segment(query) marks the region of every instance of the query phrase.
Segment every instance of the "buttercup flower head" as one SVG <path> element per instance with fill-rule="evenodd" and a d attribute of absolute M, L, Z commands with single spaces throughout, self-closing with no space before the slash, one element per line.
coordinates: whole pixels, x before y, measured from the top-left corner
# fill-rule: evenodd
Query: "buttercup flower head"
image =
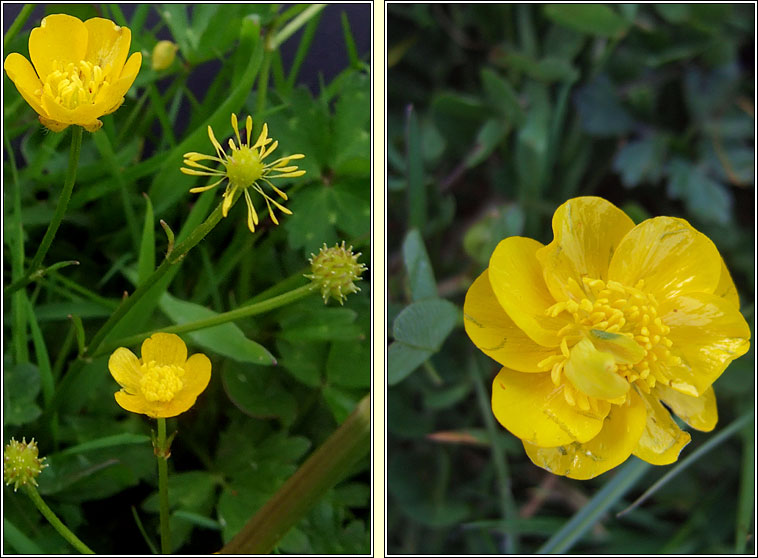
<path fill-rule="evenodd" d="M 244 194 L 248 209 L 247 225 L 252 233 L 260 221 L 250 195 L 250 188 L 262 196 L 266 203 L 271 220 L 278 225 L 278 221 L 273 210 L 272 205 L 287 215 L 293 213 L 269 195 L 258 182 L 265 184 L 283 200 L 289 199 L 284 192 L 272 184 L 271 179 L 298 177 L 305 174 L 305 170 L 298 170 L 297 165 L 290 165 L 290 161 L 303 158 L 304 154 L 296 154 L 277 159 L 270 163 L 264 163 L 264 159 L 270 155 L 278 146 L 278 142 L 268 136 L 268 128 L 265 122 L 256 143 L 250 146 L 252 130 L 252 119 L 249 115 L 246 120 L 246 143 L 242 143 L 239 133 L 237 115 L 232 113 L 231 122 L 237 141 L 229 140 L 231 154 L 227 155 L 215 137 L 212 128 L 208 125 L 208 135 L 216 151 L 216 157 L 193 152 L 185 153 L 183 162 L 188 168 L 181 167 L 181 172 L 190 175 L 219 177 L 217 181 L 206 186 L 190 189 L 191 193 L 200 193 L 215 187 L 223 181 L 229 180 L 224 194 L 222 210 L 225 217 L 240 191 Z M 223 169 L 213 169 L 199 162 L 204 160 L 209 160 L 223 165 Z"/>
<path fill-rule="evenodd" d="M 197 397 L 208 385 L 211 373 L 211 362 L 203 353 L 197 353 L 187 358 L 187 347 L 178 335 L 157 332 L 143 342 L 141 349 L 142 358 L 138 359 L 131 351 L 123 347 L 116 349 L 109 359 L 108 367 L 112 376 L 121 386 L 121 390 L 114 394 L 117 403 L 127 411 L 144 414 L 154 418 L 163 418 L 176 416 L 188 410 L 194 403 Z"/>
<path fill-rule="evenodd" d="M 124 100 L 124 96 L 133 83 L 140 69 L 142 57 L 140 52 L 133 53 L 127 60 L 131 39 L 130 30 L 107 19 L 93 18 L 84 22 L 70 15 L 54 14 L 44 18 L 39 27 L 32 30 L 29 39 L 29 50 L 31 62 L 18 53 L 12 53 L 5 59 L 4 69 L 25 100 L 39 115 L 40 123 L 56 133 L 71 125 L 79 125 L 93 133 L 103 125 L 99 117 L 110 114 L 120 107 Z"/>
<path fill-rule="evenodd" d="M 569 200 L 557 209 L 553 218 L 554 241 L 545 246 L 530 238 L 512 237 L 501 240 L 490 260 L 490 265 L 469 288 L 464 305 L 464 321 L 467 334 L 480 349 L 504 366 L 493 382 L 492 409 L 501 424 L 522 440 L 531 461 L 551 472 L 577 479 L 590 479 L 624 462 L 631 454 L 658 466 L 674 462 L 691 437 L 677 426 L 662 402 L 692 428 L 710 432 L 718 421 L 713 383 L 733 360 L 749 350 L 750 329 L 740 312 L 736 287 L 715 245 L 683 219 L 668 217 L 651 218 L 635 226 L 627 215 L 603 198 L 583 197 Z"/>
<path fill-rule="evenodd" d="M 38 458 L 38 447 L 34 439 L 27 443 L 24 437 L 21 443 L 11 437 L 10 443 L 4 448 L 4 480 L 6 485 L 14 484 L 14 493 L 21 486 L 29 484 L 36 486 L 38 485 L 36 479 L 44 468 L 49 466 L 44 462 L 46 458 Z"/>
<path fill-rule="evenodd" d="M 356 261 L 362 253 L 352 254 L 352 246 L 345 248 L 344 240 L 341 244 L 327 249 L 325 242 L 317 255 L 311 254 L 310 260 L 312 273 L 304 276 L 313 280 L 321 290 L 323 300 L 326 304 L 330 296 L 342 304 L 346 298 L 346 294 L 359 292 L 360 288 L 355 285 L 354 281 L 362 280 L 360 276 L 366 269 L 365 265 Z"/>

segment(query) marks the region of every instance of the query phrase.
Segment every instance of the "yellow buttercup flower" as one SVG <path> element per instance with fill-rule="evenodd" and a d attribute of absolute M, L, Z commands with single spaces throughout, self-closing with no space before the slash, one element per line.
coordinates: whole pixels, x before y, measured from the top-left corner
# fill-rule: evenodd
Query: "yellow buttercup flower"
<path fill-rule="evenodd" d="M 32 30 L 29 39 L 29 51 L 31 62 L 18 53 L 12 53 L 5 59 L 4 68 L 22 96 L 39 115 L 40 123 L 57 133 L 70 125 L 80 125 L 92 133 L 102 126 L 99 117 L 110 114 L 120 107 L 124 100 L 124 96 L 133 83 L 140 69 L 142 57 L 140 52 L 133 53 L 127 60 L 131 39 L 130 30 L 107 19 L 93 18 L 84 22 L 70 15 L 54 14 L 44 18 L 39 27 Z"/>
<path fill-rule="evenodd" d="M 690 438 L 674 421 L 663 403 L 693 429 L 711 431 L 718 420 L 713 384 L 732 360 L 748 352 L 750 329 L 740 312 L 736 287 L 714 243 L 683 219 L 668 217 L 651 218 L 635 226 L 627 214 L 600 197 L 582 197 L 569 200 L 557 209 L 552 220 L 554 240 L 546 246 L 530 238 L 510 237 L 498 243 L 487 268 L 468 289 L 464 305 L 465 330 L 477 347 L 504 366 L 493 381 L 492 410 L 499 422 L 521 440 L 529 457 L 537 465 L 554 473 L 578 479 L 590 479 L 624 462 L 631 454 L 658 466 L 674 462 Z"/>
<path fill-rule="evenodd" d="M 270 155 L 278 146 L 278 141 L 273 141 L 268 135 L 268 128 L 265 122 L 256 143 L 250 146 L 252 130 L 252 119 L 249 115 L 246 120 L 246 143 L 242 143 L 239 132 L 237 116 L 233 112 L 231 122 L 237 141 L 229 140 L 231 154 L 227 155 L 215 137 L 212 128 L 208 125 L 208 135 L 217 153 L 216 157 L 194 152 L 185 153 L 183 164 L 191 168 L 180 168 L 181 172 L 190 175 L 220 177 L 217 181 L 207 186 L 192 188 L 190 192 L 199 193 L 213 188 L 225 180 L 229 181 L 223 196 L 222 212 L 225 217 L 240 191 L 244 194 L 248 209 L 248 218 L 247 223 L 250 231 L 254 232 L 259 219 L 250 195 L 251 188 L 263 197 L 266 203 L 271 220 L 278 225 L 278 221 L 273 210 L 272 205 L 287 215 L 293 213 L 265 192 L 259 182 L 264 183 L 276 193 L 285 202 L 288 198 L 283 191 L 272 184 L 270 179 L 298 177 L 305 174 L 305 170 L 298 170 L 297 165 L 290 165 L 290 161 L 303 158 L 304 154 L 296 154 L 277 159 L 270 163 L 264 163 L 264 159 Z M 213 169 L 199 162 L 204 160 L 209 160 L 223 165 L 223 169 Z"/>
<path fill-rule="evenodd" d="M 197 397 L 208 385 L 211 373 L 211 363 L 207 356 L 201 353 L 194 354 L 187 359 L 187 346 L 176 334 L 156 333 L 143 342 L 141 349 L 142 358 L 138 359 L 129 349 L 121 347 L 115 350 L 109 360 L 108 366 L 111 374 L 121 386 L 121 390 L 114 394 L 118 404 L 127 411 L 144 414 L 154 418 L 163 418 L 176 416 L 188 410 L 195 402 Z"/>

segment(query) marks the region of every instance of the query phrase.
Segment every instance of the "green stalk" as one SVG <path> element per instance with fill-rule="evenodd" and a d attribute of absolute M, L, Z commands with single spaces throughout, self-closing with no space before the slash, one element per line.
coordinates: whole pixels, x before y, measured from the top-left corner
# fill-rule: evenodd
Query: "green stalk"
<path fill-rule="evenodd" d="M 158 450 L 156 453 L 158 463 L 159 487 L 160 511 L 161 553 L 164 554 L 171 554 L 171 535 L 169 521 L 168 479 L 168 474 L 167 463 L 169 452 L 166 446 L 166 418 L 157 418 L 158 430 Z"/>
<path fill-rule="evenodd" d="M 309 283 L 293 290 L 272 298 L 207 318 L 188 323 L 151 330 L 119 339 L 92 354 L 93 358 L 110 352 L 119 347 L 127 347 L 141 342 L 155 333 L 171 333 L 180 334 L 216 326 L 232 321 L 260 314 L 291 303 L 304 297 L 313 292 L 317 292 L 313 284 Z"/>
<path fill-rule="evenodd" d="M 284 535 L 301 519 L 326 491 L 340 481 L 357 461 L 368 454 L 370 449 L 371 415 L 370 396 L 366 395 L 358 404 L 355 410 L 341 426 L 314 452 L 270 500 L 248 521 L 239 533 L 220 550 L 219 554 L 269 554 Z"/>
<path fill-rule="evenodd" d="M 285 25 L 273 38 L 271 45 L 271 50 L 275 50 L 279 46 L 299 29 L 326 7 L 326 4 L 315 4 L 310 6 Z"/>
<path fill-rule="evenodd" d="M 118 308 L 94 336 L 82 355 L 83 356 L 90 356 L 96 351 L 107 335 L 115 326 L 118 322 L 150 289 L 156 283 L 165 275 L 172 266 L 181 262 L 188 252 L 202 240 L 218 223 L 222 217 L 222 201 L 205 221 L 190 233 L 188 237 L 167 254 L 160 266 L 136 289 L 134 293 L 124 300 Z"/>
<path fill-rule="evenodd" d="M 72 532 L 67 528 L 47 505 L 39 494 L 35 487 L 30 484 L 26 484 L 23 489 L 41 513 L 63 538 L 82 554 L 94 554 L 94 552 L 88 547 Z"/>
<path fill-rule="evenodd" d="M 5 293 L 9 294 L 27 283 L 26 279 L 34 274 L 40 266 L 52 243 L 67 209 L 75 183 L 81 148 L 83 128 L 79 126 L 73 126 L 69 163 L 64 184 L 52 219 L 25 276 L 20 279 L 5 289 Z"/>
<path fill-rule="evenodd" d="M 9 45 L 15 37 L 30 16 L 35 6 L 34 4 L 25 4 L 14 21 L 9 28 L 4 38 L 4 50 L 8 50 Z"/>
<path fill-rule="evenodd" d="M 500 499 L 501 513 L 504 523 L 506 538 L 506 553 L 511 554 L 518 554 L 519 540 L 518 521 L 519 517 L 517 507 L 511 489 L 511 482 L 507 457 L 504 450 L 498 442 L 498 429 L 495 423 L 491 407 L 481 375 L 479 367 L 476 362 L 472 362 L 471 372 L 476 390 L 478 403 L 484 420 L 490 442 L 492 456 Z"/>

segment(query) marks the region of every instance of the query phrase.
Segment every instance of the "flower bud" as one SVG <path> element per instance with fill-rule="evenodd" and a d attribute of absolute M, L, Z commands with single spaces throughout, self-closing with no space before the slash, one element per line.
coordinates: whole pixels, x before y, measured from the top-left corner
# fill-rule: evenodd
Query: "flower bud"
<path fill-rule="evenodd" d="M 320 287 L 325 305 L 330 296 L 343 304 L 347 293 L 354 293 L 361 290 L 353 282 L 360 280 L 361 273 L 366 270 L 365 264 L 356 262 L 361 253 L 353 254 L 351 245 L 346 250 L 344 240 L 342 244 L 329 248 L 324 243 L 318 255 L 311 254 L 309 261 L 311 265 L 312 274 L 304 275 Z"/>
<path fill-rule="evenodd" d="M 152 55 L 152 66 L 153 70 L 158 71 L 164 70 L 170 67 L 174 60 L 179 46 L 172 42 L 167 40 L 161 40 L 155 46 Z"/>
<path fill-rule="evenodd" d="M 4 480 L 7 485 L 14 484 L 14 493 L 19 487 L 30 483 L 37 487 L 36 478 L 47 465 L 43 462 L 46 458 L 39 458 L 37 445 L 33 438 L 28 444 L 24 437 L 21 443 L 12 438 L 10 442 L 5 448 L 4 453 Z"/>

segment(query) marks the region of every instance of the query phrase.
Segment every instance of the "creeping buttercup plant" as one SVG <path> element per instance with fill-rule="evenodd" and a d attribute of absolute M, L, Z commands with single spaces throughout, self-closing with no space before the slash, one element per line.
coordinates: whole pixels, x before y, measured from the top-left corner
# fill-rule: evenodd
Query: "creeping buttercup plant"
<path fill-rule="evenodd" d="M 388 8 L 388 211 L 387 551 L 391 554 L 672 553 L 754 553 L 754 114 L 753 8 L 739 4 L 391 4 Z"/>
<path fill-rule="evenodd" d="M 5 240 L 5 306 L 8 310 L 4 363 L 4 551 L 23 553 L 342 553 L 369 554 L 370 324 L 370 73 L 367 30 L 369 6 L 147 5 L 78 5 L 65 8 L 16 7 L 14 23 L 5 37 L 4 130 Z M 325 277 L 312 263 L 321 246 L 332 247 L 341 275 Z M 313 52 L 330 25 L 342 30 L 342 41 L 329 41 L 330 57 Z"/>

